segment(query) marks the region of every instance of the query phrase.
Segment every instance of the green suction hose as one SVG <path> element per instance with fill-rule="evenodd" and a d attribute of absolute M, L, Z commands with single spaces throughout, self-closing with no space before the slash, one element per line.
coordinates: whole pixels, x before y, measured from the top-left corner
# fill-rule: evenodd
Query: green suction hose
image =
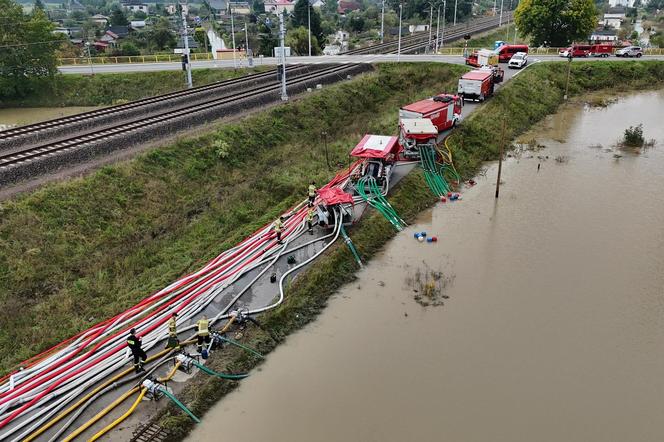
<path fill-rule="evenodd" d="M 378 211 L 394 226 L 397 231 L 402 231 L 406 224 L 397 213 L 391 205 L 381 193 L 381 191 L 374 177 L 368 176 L 369 177 L 364 177 L 359 180 L 356 187 L 358 192 L 362 199 Z"/>
<path fill-rule="evenodd" d="M 341 233 L 344 238 L 345 242 L 348 246 L 354 256 L 354 257 L 356 261 L 360 267 L 364 267 L 358 253 L 352 242 L 350 238 L 347 234 L 342 224 L 341 229 Z"/>
<path fill-rule="evenodd" d="M 232 345 L 234 345 L 247 351 L 253 354 L 258 357 L 263 358 L 265 357 L 260 353 L 255 350 L 229 338 L 224 338 L 226 337 L 220 336 L 221 340 L 226 342 Z"/>
<path fill-rule="evenodd" d="M 248 377 L 248 374 L 245 373 L 241 374 L 233 374 L 219 373 L 195 361 L 192 363 L 201 370 L 211 375 L 224 379 L 231 380 L 235 380 L 242 379 Z"/>
<path fill-rule="evenodd" d="M 162 392 L 178 406 L 187 414 L 191 417 L 194 422 L 199 423 L 201 422 L 199 418 L 198 418 L 183 404 L 173 395 L 164 388 L 160 388 L 161 393 Z"/>

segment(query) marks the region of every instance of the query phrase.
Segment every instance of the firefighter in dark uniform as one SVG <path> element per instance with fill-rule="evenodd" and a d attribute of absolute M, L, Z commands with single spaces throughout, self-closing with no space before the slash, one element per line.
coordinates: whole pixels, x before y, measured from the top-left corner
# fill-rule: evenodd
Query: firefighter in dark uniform
<path fill-rule="evenodd" d="M 143 371 L 143 363 L 147 360 L 147 355 L 141 347 L 141 339 L 135 335 L 136 331 L 132 328 L 128 337 L 127 338 L 127 345 L 131 351 L 133 356 L 134 368 L 137 374 Z"/>

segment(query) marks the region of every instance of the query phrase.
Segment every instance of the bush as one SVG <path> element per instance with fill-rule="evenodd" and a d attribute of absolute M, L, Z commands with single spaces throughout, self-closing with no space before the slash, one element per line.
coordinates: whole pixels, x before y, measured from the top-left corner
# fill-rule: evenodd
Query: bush
<path fill-rule="evenodd" d="M 139 49 L 132 43 L 128 42 L 127 43 L 123 43 L 121 46 L 121 52 L 123 56 L 136 56 L 140 54 L 140 53 Z"/>
<path fill-rule="evenodd" d="M 623 140 L 623 144 L 627 146 L 634 147 L 639 147 L 644 145 L 645 141 L 643 135 L 643 131 L 642 124 L 635 126 L 631 126 L 625 130 Z"/>

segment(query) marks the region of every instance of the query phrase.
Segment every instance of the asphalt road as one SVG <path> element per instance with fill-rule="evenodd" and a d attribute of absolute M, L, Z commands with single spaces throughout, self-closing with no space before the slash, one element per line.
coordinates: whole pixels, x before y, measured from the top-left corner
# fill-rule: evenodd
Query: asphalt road
<path fill-rule="evenodd" d="M 374 63 L 403 61 L 404 62 L 436 62 L 460 64 L 464 64 L 464 58 L 460 56 L 434 55 L 403 55 L 399 56 L 395 54 L 371 54 L 367 55 L 347 55 L 302 57 L 298 56 L 288 57 L 287 65 L 302 64 L 345 63 Z M 182 65 L 178 62 L 167 62 L 163 63 L 143 63 L 121 64 L 95 65 L 91 67 L 87 65 L 81 65 L 59 66 L 60 72 L 67 74 L 111 73 L 128 72 L 140 72 L 180 70 Z M 239 60 L 235 65 L 232 59 L 221 61 L 192 61 L 192 69 L 215 68 L 232 68 L 236 66 L 240 67 Z M 532 55 L 529 61 L 566 61 L 566 58 L 545 55 L 541 56 Z M 255 60 L 254 66 L 267 65 L 276 65 L 278 60 L 272 56 Z M 607 59 L 591 58 L 575 58 L 573 62 L 582 62 L 602 60 L 628 61 L 633 59 L 613 57 Z M 644 56 L 641 60 L 664 60 L 664 56 Z"/>

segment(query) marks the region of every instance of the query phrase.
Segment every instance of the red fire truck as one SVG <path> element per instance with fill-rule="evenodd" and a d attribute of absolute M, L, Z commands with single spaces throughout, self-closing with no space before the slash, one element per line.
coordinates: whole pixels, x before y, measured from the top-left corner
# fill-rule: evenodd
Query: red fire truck
<path fill-rule="evenodd" d="M 399 143 L 403 150 L 401 152 L 402 156 L 407 159 L 420 159 L 420 153 L 419 149 L 421 145 L 435 146 L 437 141 L 438 133 L 438 129 L 433 124 L 430 119 L 424 118 L 415 118 L 409 119 L 405 118 L 400 120 Z"/>
<path fill-rule="evenodd" d="M 462 104 L 459 96 L 448 94 L 442 94 L 413 103 L 403 107 L 399 111 L 399 116 L 400 120 L 407 119 L 416 119 L 423 118 L 430 119 L 435 127 L 441 132 L 455 126 L 460 117 L 462 109 Z"/>
<path fill-rule="evenodd" d="M 458 88 L 458 92 L 464 101 L 467 100 L 474 100 L 483 101 L 494 94 L 494 73 L 490 70 L 475 70 L 465 74 L 459 79 Z"/>

